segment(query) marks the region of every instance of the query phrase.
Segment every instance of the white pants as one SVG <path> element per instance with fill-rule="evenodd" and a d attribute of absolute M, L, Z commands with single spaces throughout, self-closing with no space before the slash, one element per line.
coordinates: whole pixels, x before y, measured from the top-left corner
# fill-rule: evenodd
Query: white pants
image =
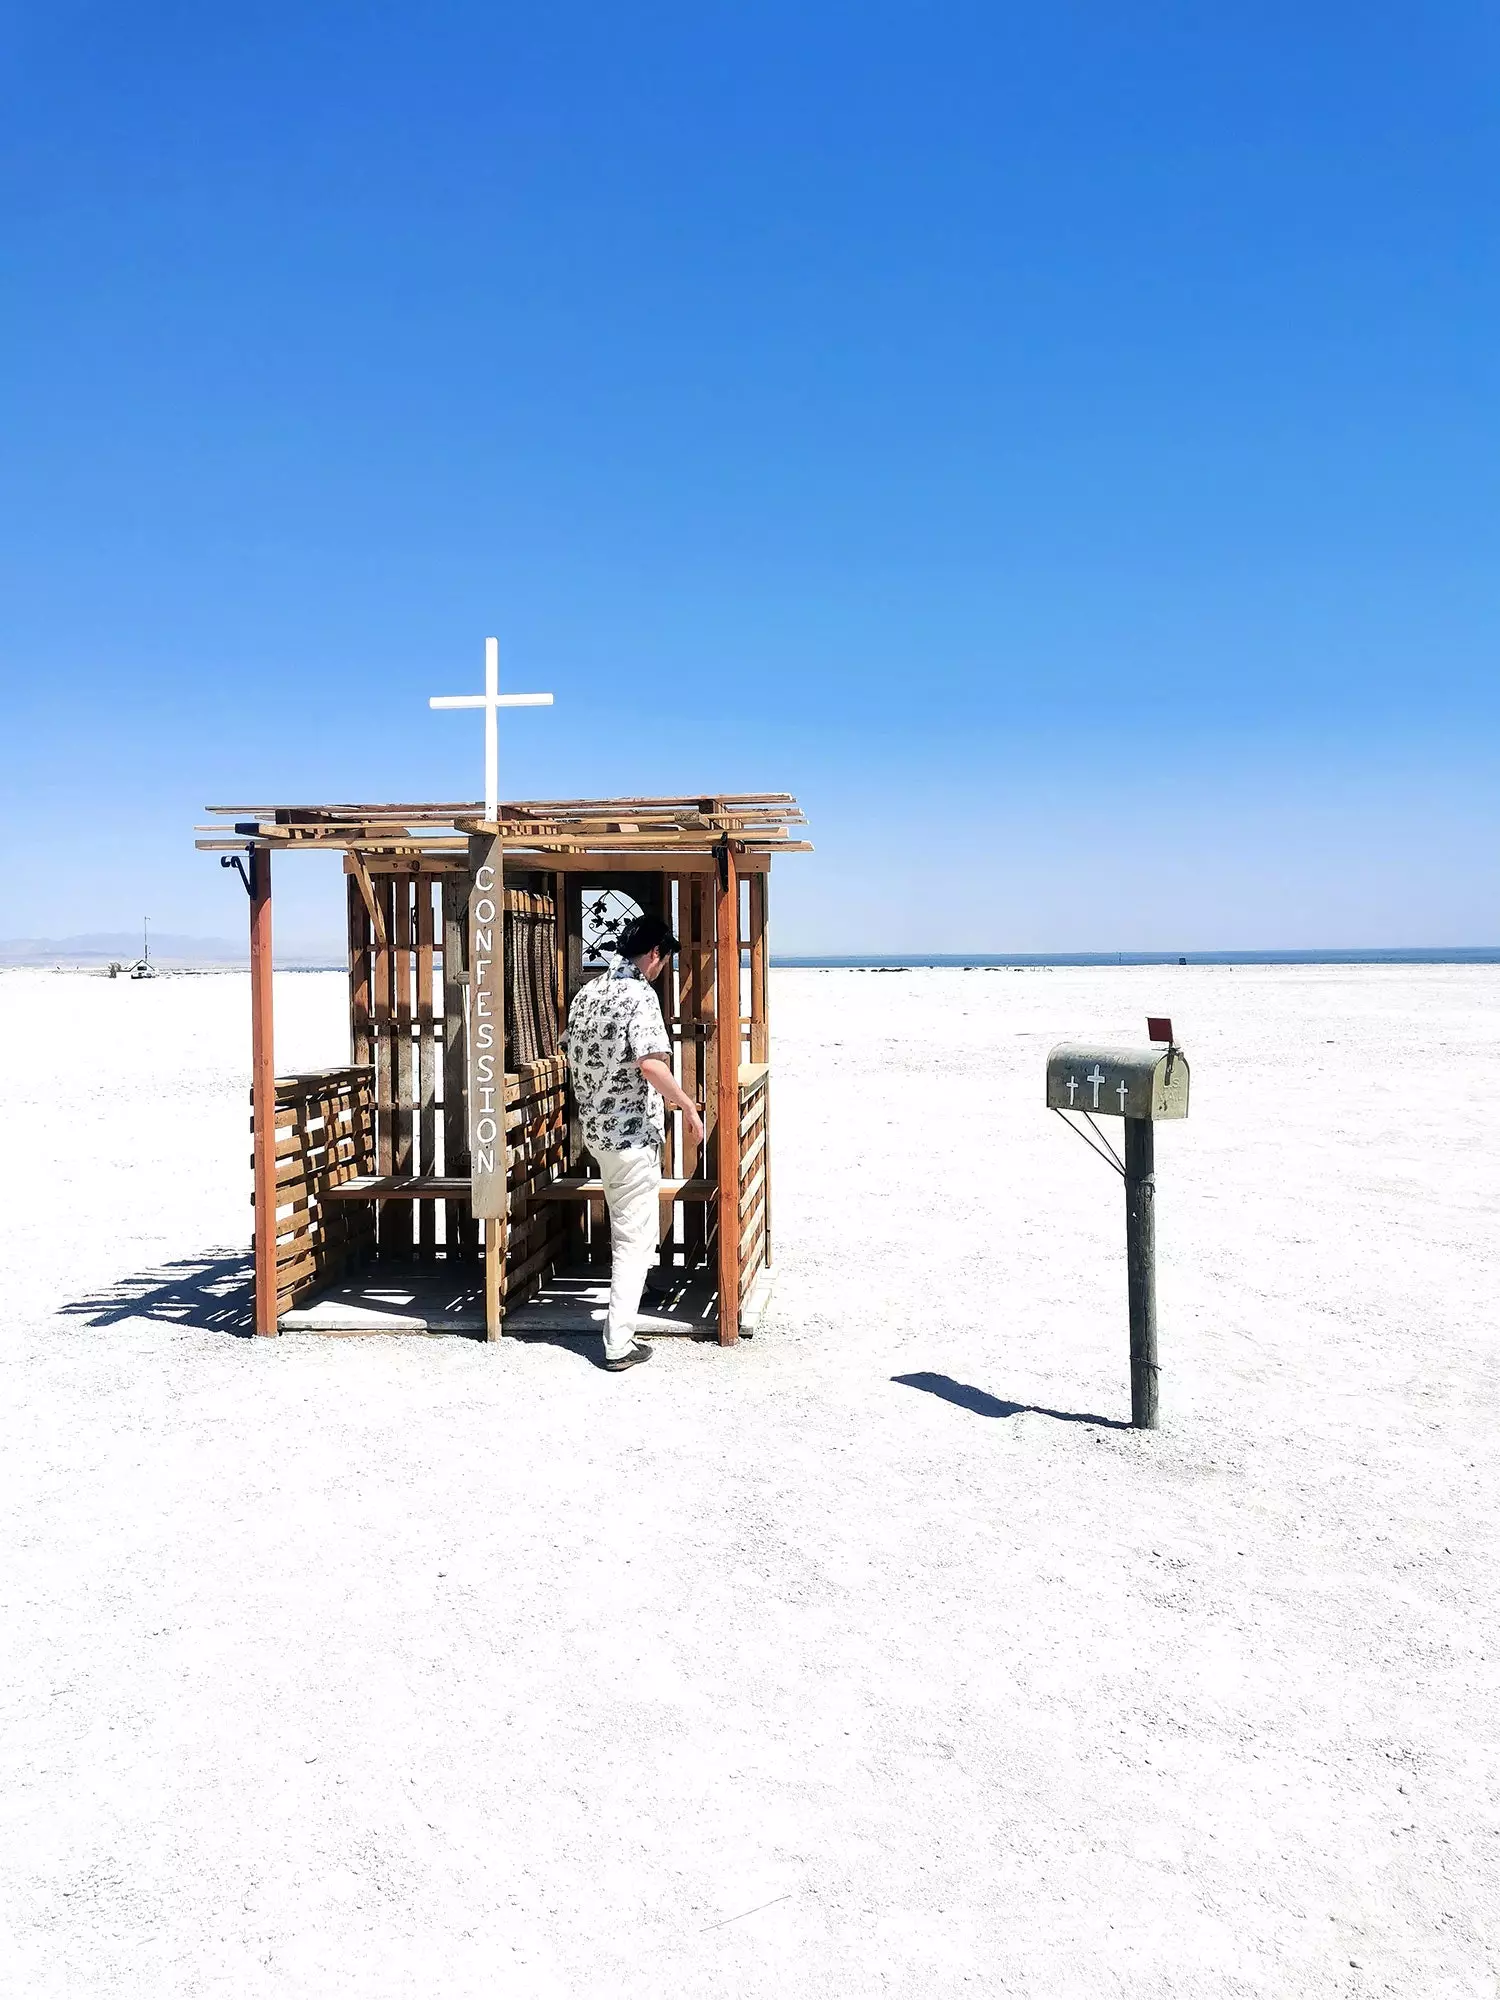
<path fill-rule="evenodd" d="M 655 1146 L 617 1150 L 592 1148 L 599 1167 L 609 1214 L 612 1240 L 611 1288 L 605 1336 L 605 1357 L 610 1360 L 623 1358 L 634 1344 L 635 1325 L 646 1276 L 659 1251 L 660 1152 Z"/>

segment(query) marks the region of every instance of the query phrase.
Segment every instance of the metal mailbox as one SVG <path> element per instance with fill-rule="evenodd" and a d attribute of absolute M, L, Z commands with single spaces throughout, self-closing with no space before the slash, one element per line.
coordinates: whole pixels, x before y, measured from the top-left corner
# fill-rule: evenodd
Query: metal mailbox
<path fill-rule="evenodd" d="M 1046 1076 L 1046 1104 L 1054 1110 L 1118 1116 L 1133 1120 L 1158 1121 L 1187 1117 L 1190 1074 L 1186 1058 L 1176 1047 L 1117 1047 L 1065 1043 L 1053 1048 L 1048 1057 Z"/>

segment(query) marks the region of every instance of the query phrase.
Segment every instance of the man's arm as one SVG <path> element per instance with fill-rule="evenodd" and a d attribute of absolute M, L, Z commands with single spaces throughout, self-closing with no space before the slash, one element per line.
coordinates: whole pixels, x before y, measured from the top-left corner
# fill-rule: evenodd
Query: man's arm
<path fill-rule="evenodd" d="M 639 1058 L 637 1066 L 647 1081 L 662 1097 L 667 1105 L 682 1111 L 688 1130 L 701 1145 L 704 1139 L 704 1126 L 696 1105 L 678 1083 L 671 1069 L 669 1056 L 662 1054 L 652 1054 Z"/>

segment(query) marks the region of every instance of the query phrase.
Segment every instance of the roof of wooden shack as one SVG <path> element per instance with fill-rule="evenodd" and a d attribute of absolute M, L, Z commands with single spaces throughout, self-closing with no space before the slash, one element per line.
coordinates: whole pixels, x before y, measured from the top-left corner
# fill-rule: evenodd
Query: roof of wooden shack
<path fill-rule="evenodd" d="M 706 852 L 727 838 L 752 853 L 811 851 L 809 843 L 798 837 L 806 817 L 790 793 L 767 793 L 686 797 L 504 802 L 497 822 L 485 821 L 482 802 L 208 806 L 205 810 L 221 823 L 199 827 L 198 849 L 223 851 L 255 846 L 278 849 L 327 848 L 371 854 L 412 854 L 465 851 L 471 835 L 501 833 L 509 850 L 547 854 L 621 852 L 644 857 Z"/>

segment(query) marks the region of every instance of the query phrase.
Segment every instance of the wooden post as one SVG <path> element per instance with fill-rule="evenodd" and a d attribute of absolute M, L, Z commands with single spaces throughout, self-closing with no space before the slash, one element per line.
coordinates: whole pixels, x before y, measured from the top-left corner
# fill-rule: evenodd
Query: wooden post
<path fill-rule="evenodd" d="M 769 984 L 768 868 L 750 878 L 751 942 L 751 1062 L 770 1063 L 769 1022 Z M 764 1265 L 772 1268 L 771 1080 L 768 1075 L 763 1088 L 762 1136 L 762 1182 Z"/>
<path fill-rule="evenodd" d="M 1129 1310 L 1132 1423 L 1136 1428 L 1158 1428 L 1158 1373 L 1155 1280 L 1154 1197 L 1154 1127 L 1149 1119 L 1125 1118 L 1125 1181 L 1127 1220 L 1127 1269 Z"/>
<path fill-rule="evenodd" d="M 484 1221 L 486 1324 L 487 1340 L 496 1341 L 500 1335 L 508 1233 L 508 1172 L 505 1098 L 506 1094 L 503 841 L 498 837 L 478 836 L 470 841 L 471 883 L 469 906 L 470 935 L 469 1088 L 471 1213 Z"/>
<path fill-rule="evenodd" d="M 457 1178 L 470 1172 L 466 1104 L 467 1059 L 464 1008 L 464 941 L 467 925 L 467 885 L 456 875 L 445 874 L 442 879 L 443 948 L 443 1174 Z M 446 1248 L 449 1261 L 468 1255 L 474 1247 L 474 1226 L 463 1201 L 445 1203 Z"/>
<path fill-rule="evenodd" d="M 256 847 L 249 854 L 251 891 L 250 952 L 252 1034 L 252 1113 L 254 1137 L 254 1212 L 255 1330 L 258 1335 L 274 1335 L 278 1332 L 276 1240 L 275 1082 L 270 851 Z"/>
<path fill-rule="evenodd" d="M 401 1178 L 421 1172 L 415 1156 L 416 1129 L 413 1028 L 413 878 L 399 866 L 391 874 L 393 900 L 390 963 L 392 983 L 392 1028 L 393 1152 L 392 1173 Z M 381 1223 L 391 1254 L 406 1258 L 413 1249 L 415 1203 L 403 1200 L 386 1204 Z"/>
<path fill-rule="evenodd" d="M 767 877 L 763 872 L 749 877 L 750 1022 L 750 1044 L 749 1059 L 753 1064 L 768 1061 L 768 1007 L 767 1003 L 768 941 L 766 916 L 767 896 Z"/>
<path fill-rule="evenodd" d="M 437 1174 L 436 1133 L 436 1049 L 434 1015 L 434 934 L 433 891 L 439 885 L 433 876 L 418 872 L 414 879 L 416 927 L 416 994 L 418 1035 L 416 1073 L 417 1094 L 415 1174 L 429 1176 Z M 432 1201 L 418 1202 L 418 1252 L 423 1263 L 435 1260 L 437 1207 Z"/>
<path fill-rule="evenodd" d="M 719 849 L 715 930 L 717 1087 L 717 1164 L 719 1344 L 735 1344 L 739 1332 L 740 1146 L 739 1140 L 740 996 L 739 874 L 733 844 L 726 838 Z"/>
<path fill-rule="evenodd" d="M 349 967 L 351 1064 L 368 1067 L 372 1061 L 370 962 L 369 942 L 370 925 L 363 893 L 356 878 L 351 874 L 348 883 L 348 953 Z"/>
<path fill-rule="evenodd" d="M 508 1226 L 505 1217 L 491 1216 L 484 1219 L 484 1280 L 486 1339 L 490 1342 L 498 1342 L 501 1332 L 505 1264 L 507 1251 Z"/>
<path fill-rule="evenodd" d="M 569 1001 L 568 957 L 569 941 L 567 906 L 568 876 L 559 870 L 553 876 L 553 888 L 555 931 L 557 1030 L 560 1045 L 567 1028 Z"/>

